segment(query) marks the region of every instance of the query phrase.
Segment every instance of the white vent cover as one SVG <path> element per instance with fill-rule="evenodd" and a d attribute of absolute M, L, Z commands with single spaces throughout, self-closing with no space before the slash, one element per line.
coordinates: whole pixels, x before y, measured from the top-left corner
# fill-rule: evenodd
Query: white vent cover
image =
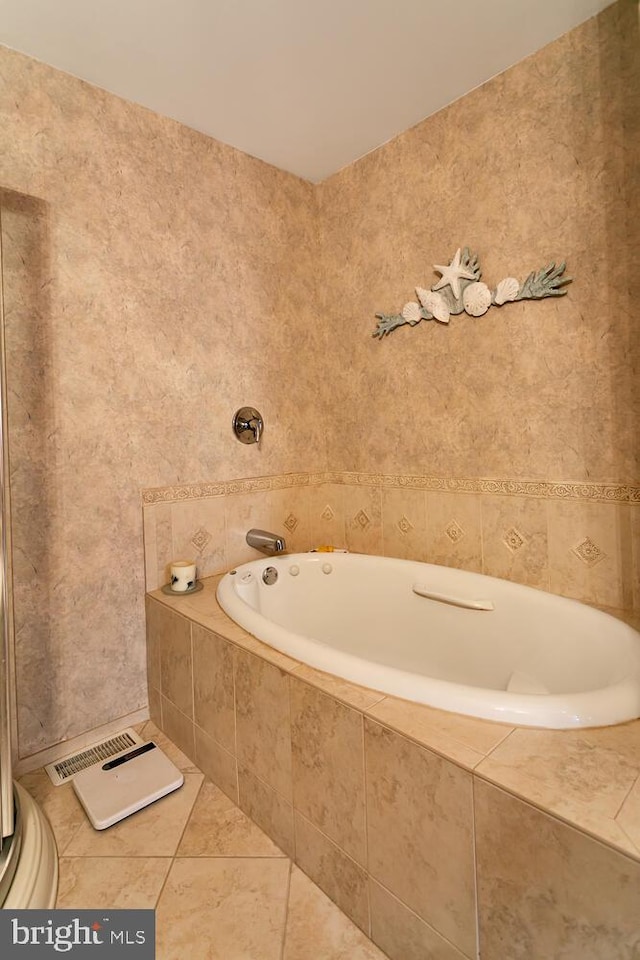
<path fill-rule="evenodd" d="M 102 830 L 118 822 L 181 787 L 184 782 L 184 775 L 167 757 L 153 740 L 128 749 L 103 763 L 98 763 L 78 773 L 73 780 L 72 786 L 91 823 L 96 830 Z"/>
<path fill-rule="evenodd" d="M 45 766 L 47 772 L 53 784 L 57 786 L 72 779 L 77 773 L 130 747 L 145 742 L 134 730 L 129 728 L 117 735 Z"/>

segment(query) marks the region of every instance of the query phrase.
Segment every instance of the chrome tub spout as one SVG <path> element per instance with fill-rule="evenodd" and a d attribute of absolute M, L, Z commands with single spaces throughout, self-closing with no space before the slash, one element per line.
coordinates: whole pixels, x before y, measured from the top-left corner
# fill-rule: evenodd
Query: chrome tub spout
<path fill-rule="evenodd" d="M 273 555 L 283 553 L 286 549 L 286 543 L 284 537 L 270 532 L 258 529 L 250 529 L 246 535 L 246 541 L 248 545 L 268 555 Z"/>

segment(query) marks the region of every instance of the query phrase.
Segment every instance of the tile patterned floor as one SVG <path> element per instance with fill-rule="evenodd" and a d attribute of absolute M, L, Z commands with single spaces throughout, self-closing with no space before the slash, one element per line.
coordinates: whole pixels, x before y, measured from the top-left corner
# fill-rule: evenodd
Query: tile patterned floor
<path fill-rule="evenodd" d="M 157 960 L 302 960 L 383 960 L 387 959 L 245 814 L 200 772 L 150 721 L 139 730 L 144 739 L 154 739 L 184 773 L 185 781 L 183 788 L 102 833 L 92 829 L 69 784 L 54 788 L 44 770 L 23 776 L 21 783 L 37 799 L 52 824 L 60 856 L 60 876 L 57 906 L 68 908 L 156 908 Z"/>

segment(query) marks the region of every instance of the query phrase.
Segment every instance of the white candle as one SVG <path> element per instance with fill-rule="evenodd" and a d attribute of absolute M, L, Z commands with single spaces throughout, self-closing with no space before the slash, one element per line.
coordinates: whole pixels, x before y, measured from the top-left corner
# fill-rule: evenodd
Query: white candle
<path fill-rule="evenodd" d="M 170 566 L 171 578 L 170 582 L 171 590 L 175 592 L 184 592 L 195 587 L 196 583 L 196 564 L 191 561 L 173 561 Z"/>

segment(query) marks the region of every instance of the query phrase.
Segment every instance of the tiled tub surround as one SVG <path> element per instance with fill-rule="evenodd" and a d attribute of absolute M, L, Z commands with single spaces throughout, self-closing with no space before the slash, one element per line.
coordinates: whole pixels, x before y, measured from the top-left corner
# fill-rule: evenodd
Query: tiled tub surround
<path fill-rule="evenodd" d="M 167 564 L 180 557 L 196 558 L 200 576 L 215 575 L 261 555 L 245 543 L 246 530 L 260 526 L 285 535 L 289 552 L 304 551 L 320 544 L 344 546 L 354 551 L 431 562 L 481 572 L 604 606 L 640 610 L 640 487 L 590 483 L 443 478 L 336 473 L 301 473 L 241 480 L 150 489 L 143 492 L 146 579 L 147 591 L 167 583 Z"/>
<path fill-rule="evenodd" d="M 309 668 L 261 643 L 228 619 L 215 601 L 216 577 L 210 577 L 201 593 L 179 598 L 156 592 L 147 597 L 147 643 L 151 717 L 212 781 L 243 809 L 393 960 L 458 960 L 476 957 L 479 947 L 483 960 L 548 960 L 556 957 L 571 960 L 633 960 L 640 945 L 636 911 L 640 896 L 640 721 L 598 730 L 564 731 L 525 730 L 441 712 L 352 685 Z"/>

